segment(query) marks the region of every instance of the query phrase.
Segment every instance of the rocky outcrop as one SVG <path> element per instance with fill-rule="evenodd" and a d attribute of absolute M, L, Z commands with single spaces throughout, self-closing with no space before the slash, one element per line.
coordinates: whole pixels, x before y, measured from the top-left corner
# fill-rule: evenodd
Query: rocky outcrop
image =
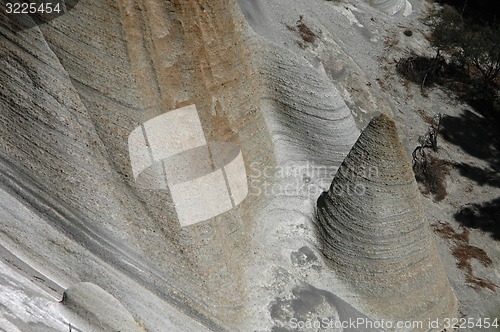
<path fill-rule="evenodd" d="M 320 315 L 325 305 L 336 306 L 342 318 L 366 316 L 351 307 L 343 311 L 344 302 L 328 300 L 331 292 L 341 289 L 333 275 L 320 260 L 305 263 L 286 254 L 307 247 L 317 257 L 313 225 L 312 199 L 327 187 L 332 177 L 325 173 L 342 162 L 360 134 L 350 110 L 322 67 L 311 64 L 303 56 L 252 33 L 235 0 L 113 1 L 80 0 L 68 13 L 32 29 L 13 28 L 0 12 L 0 211 L 7 211 L 0 220 L 0 244 L 51 281 L 44 286 L 59 285 L 61 289 L 83 281 L 93 282 L 119 301 L 148 331 L 222 331 L 273 330 L 271 302 L 286 303 L 292 295 L 303 318 L 313 311 Z M 175 180 L 182 184 L 214 171 L 197 168 L 196 155 L 212 142 L 230 143 L 248 175 L 249 194 L 216 211 L 193 221 L 189 215 L 183 223 L 171 185 L 141 186 L 141 175 L 134 166 L 154 161 L 154 175 L 175 170 Z M 143 151 L 159 150 L 172 141 L 194 143 L 179 124 L 175 110 L 191 110 L 203 144 L 182 154 L 178 151 L 169 156 L 177 162 L 161 163 L 166 159 Z M 275 18 L 271 31 L 282 44 L 295 44 L 295 34 Z M 204 210 L 199 196 L 205 192 L 194 183 L 181 193 L 189 196 Z M 284 196 L 272 190 L 277 182 L 283 188 L 293 188 L 292 193 Z M 300 284 L 310 285 L 314 292 L 296 290 Z M 311 294 L 324 296 L 325 301 L 309 301 Z M 167 121 L 154 128 L 152 120 L 160 117 Z M 302 13 L 295 13 L 285 22 L 294 22 Z M 220 191 L 208 198 L 220 202 Z M 140 144 L 129 138 L 137 132 Z M 227 171 L 223 181 L 230 182 L 232 178 Z M 335 10 L 324 15 L 330 22 Z M 315 4 L 319 13 L 324 10 L 320 2 Z M 71 288 L 66 295 L 66 304 L 72 296 Z"/>
<path fill-rule="evenodd" d="M 367 0 L 368 3 L 375 8 L 390 15 L 394 15 L 398 13 L 403 13 L 401 14 L 407 15 L 411 13 L 411 4 L 406 0 Z"/>
<path fill-rule="evenodd" d="M 2 186 L 42 213 L 61 238 L 70 237 L 73 242 L 83 244 L 87 254 L 101 258 L 156 293 L 163 299 L 215 330 L 221 330 L 218 317 L 227 322 L 235 322 L 235 316 L 240 316 L 238 305 L 243 302 L 242 254 L 246 254 L 250 222 L 243 222 L 237 209 L 192 229 L 181 228 L 169 189 L 157 190 L 144 189 L 135 182 L 130 160 L 128 137 L 133 130 L 149 120 L 174 109 L 193 104 L 197 106 L 207 139 L 211 141 L 234 142 L 249 161 L 271 160 L 270 143 L 261 113 L 257 112 L 258 98 L 249 98 L 256 90 L 255 70 L 250 62 L 250 46 L 243 43 L 243 19 L 234 12 L 239 8 L 232 2 L 179 1 L 158 3 L 150 1 L 81 1 L 73 10 L 43 26 L 17 32 L 0 19 L 0 169 Z M 101 274 L 79 264 L 66 277 L 73 282 L 83 280 L 106 286 Z M 39 261 L 54 257 L 44 267 L 50 270 L 58 270 L 53 262 L 66 257 L 65 249 L 57 247 Z M 28 253 L 43 254 L 50 245 L 44 245 L 38 250 L 27 249 L 35 242 L 30 238 L 17 239 Z M 128 305 L 137 300 L 125 296 Z"/>
<path fill-rule="evenodd" d="M 60 285 L 86 281 L 97 284 L 121 301 L 133 314 L 143 318 L 148 329 L 163 330 L 167 320 L 173 321 L 171 330 L 180 330 L 192 320 L 216 331 L 240 329 L 250 308 L 258 305 L 247 301 L 248 295 L 255 287 L 245 274 L 253 243 L 252 236 L 263 195 L 251 194 L 235 208 L 190 227 L 182 227 L 171 192 L 164 186 L 159 190 L 146 189 L 135 181 L 129 147 L 129 135 L 148 121 L 173 110 L 195 104 L 206 141 L 229 142 L 239 148 L 248 172 L 274 167 L 275 159 L 308 160 L 329 164 L 341 162 L 359 134 L 348 108 L 327 78 L 298 56 L 265 43 L 249 32 L 236 1 L 106 1 L 98 2 L 83 0 L 68 13 L 43 25 L 15 32 L 5 19 L 0 22 L 0 184 L 9 194 L 39 213 L 42 221 L 25 231 L 28 220 L 10 218 L 0 221 L 14 247 L 25 253 Z M 145 306 L 147 291 L 162 305 Z"/>
<path fill-rule="evenodd" d="M 366 309 L 379 317 L 395 320 L 426 320 L 434 318 L 454 317 L 456 313 L 456 299 L 450 286 L 424 213 L 411 166 L 398 136 L 394 121 L 385 115 L 379 115 L 371 121 L 363 132 L 338 171 L 328 192 L 323 193 L 318 202 L 317 221 L 324 254 L 337 274 L 352 286 L 366 304 Z"/>
<path fill-rule="evenodd" d="M 89 326 L 85 330 L 90 331 L 92 330 L 132 332 L 136 332 L 145 331 L 134 319 L 124 306 L 118 300 L 98 286 L 88 282 L 84 282 L 72 286 L 65 291 L 61 303 L 70 313 L 76 315 L 83 321 L 80 325 L 81 328 L 85 323 Z"/>

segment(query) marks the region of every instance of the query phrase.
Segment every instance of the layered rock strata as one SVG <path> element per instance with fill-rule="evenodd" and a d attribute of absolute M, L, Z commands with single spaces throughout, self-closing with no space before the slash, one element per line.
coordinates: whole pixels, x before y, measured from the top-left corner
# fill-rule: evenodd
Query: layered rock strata
<path fill-rule="evenodd" d="M 253 244 L 252 237 L 262 197 L 253 192 L 236 208 L 189 227 L 181 227 L 170 189 L 151 190 L 136 183 L 131 165 L 128 140 L 130 133 L 148 121 L 173 110 L 195 104 L 207 141 L 231 142 L 240 149 L 248 175 L 273 166 L 276 159 L 311 160 L 320 163 L 340 163 L 359 134 L 348 108 L 325 76 L 318 77 L 316 70 L 297 56 L 267 44 L 251 33 L 235 1 L 109 1 L 96 2 L 83 0 L 68 13 L 42 26 L 14 32 L 0 12 L 0 187 L 36 213 L 41 221 L 29 228 L 26 216 L 0 220 L 8 250 L 18 249 L 31 261 L 42 263 L 37 267 L 63 288 L 85 280 L 98 285 L 121 301 L 137 320 L 143 320 L 149 330 L 165 330 L 167 319 L 178 330 L 192 320 L 216 331 L 240 329 L 253 304 L 247 301 L 253 283 L 245 275 Z M 265 184 L 272 183 L 273 177 L 263 178 Z M 145 305 L 153 301 L 162 305 Z"/>
<path fill-rule="evenodd" d="M 249 177 L 257 178 L 263 187 L 279 180 L 270 170 L 277 165 L 292 172 L 302 183 L 309 183 L 316 191 L 324 172 L 314 178 L 315 171 L 304 171 L 304 164 L 320 170 L 340 165 L 359 134 L 350 111 L 333 84 L 301 56 L 258 38 L 246 24 L 234 0 L 117 1 L 105 0 L 99 2 L 83 0 L 68 13 L 42 26 L 14 32 L 0 12 L 0 196 L 0 211 L 7 211 L 0 220 L 0 243 L 62 289 L 67 288 L 66 304 L 75 290 L 88 289 L 79 282 L 87 281 L 100 287 L 120 302 L 137 322 L 142 321 L 148 331 L 240 331 L 273 329 L 271 299 L 293 297 L 297 303 L 305 302 L 304 307 L 297 306 L 298 313 L 321 312 L 322 305 L 307 302 L 314 295 L 341 289 L 333 280 L 333 274 L 319 265 L 293 266 L 285 252 L 285 242 L 291 252 L 309 244 L 302 230 L 308 227 L 297 211 L 309 197 L 296 191 L 287 198 L 266 190 L 253 191 L 235 208 L 202 222 L 185 227 L 181 224 L 172 194 L 165 185 L 158 190 L 142 187 L 134 178 L 128 139 L 131 132 L 163 114 L 195 105 L 207 140 L 233 144 L 240 151 Z M 250 265 L 296 276 L 297 281 L 325 288 L 314 292 L 294 292 L 295 285 L 276 274 L 262 277 L 251 270 Z M 93 303 L 93 296 L 78 296 L 78 306 L 66 306 L 77 312 Z M 338 308 L 344 317 L 365 317 L 351 309 Z M 112 326 L 105 319 L 100 325 Z M 272 236 L 274 232 L 289 239 Z M 107 305 L 102 311 L 112 311 Z"/>
<path fill-rule="evenodd" d="M 433 236 L 427 223 L 410 163 L 398 136 L 394 121 L 385 115 L 379 115 L 370 122 L 342 164 L 334 179 L 328 192 L 323 193 L 318 201 L 317 220 L 323 252 L 339 276 L 346 280 L 366 303 L 366 310 L 379 317 L 395 320 L 423 320 L 456 316 L 457 303 L 439 256 Z"/>

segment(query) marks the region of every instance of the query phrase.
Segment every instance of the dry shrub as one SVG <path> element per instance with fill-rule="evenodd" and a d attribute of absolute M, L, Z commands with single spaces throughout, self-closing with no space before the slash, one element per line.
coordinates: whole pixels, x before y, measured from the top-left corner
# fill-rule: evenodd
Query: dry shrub
<path fill-rule="evenodd" d="M 425 135 L 419 136 L 419 144 L 412 153 L 413 168 L 416 180 L 424 187 L 422 191 L 425 195 L 431 193 L 434 197 L 434 201 L 438 202 L 444 199 L 447 195 L 446 186 L 446 177 L 449 173 L 450 166 L 449 162 L 437 158 L 434 154 L 439 151 L 437 140 L 441 127 L 442 115 L 438 114 L 431 118 L 423 110 L 418 114 L 425 115 L 425 120 L 431 123 Z"/>
<path fill-rule="evenodd" d="M 471 261 L 474 258 L 481 262 L 485 267 L 489 267 L 492 265 L 492 261 L 484 250 L 480 249 L 480 248 L 463 243 L 458 243 L 452 251 L 453 255 L 457 258 L 457 267 L 465 271 L 466 273 L 466 282 L 472 287 L 477 290 L 483 288 L 487 288 L 495 292 L 497 286 L 491 281 L 487 279 L 474 276 Z"/>
<path fill-rule="evenodd" d="M 384 39 L 384 44 L 387 48 L 391 48 L 399 44 L 399 40 L 392 38 L 387 37 L 385 38 Z"/>
<path fill-rule="evenodd" d="M 471 259 L 474 258 L 480 261 L 485 267 L 489 267 L 492 265 L 492 261 L 484 250 L 480 248 L 463 243 L 458 244 L 452 251 L 454 256 L 458 259 L 457 266 L 462 269 L 472 272 L 472 268 L 470 262 Z"/>
<path fill-rule="evenodd" d="M 312 43 L 316 40 L 317 36 L 308 26 L 304 23 L 302 14 L 299 18 L 299 19 L 296 24 L 299 33 L 304 42 Z"/>
<path fill-rule="evenodd" d="M 415 83 L 420 84 L 422 88 L 429 86 L 436 82 L 439 78 L 439 74 L 446 62 L 444 60 L 438 52 L 437 55 L 433 58 L 415 55 L 416 54 L 411 55 L 406 58 L 401 59 L 397 62 L 396 67 L 397 71 L 405 78 Z"/>
<path fill-rule="evenodd" d="M 450 240 L 463 241 L 461 242 L 469 243 L 469 237 L 470 231 L 464 227 L 462 233 L 458 233 L 453 229 L 449 223 L 443 223 L 445 224 L 434 225 L 434 228 L 435 232 L 439 234 L 442 238 Z"/>
<path fill-rule="evenodd" d="M 317 34 L 315 33 L 305 24 L 303 19 L 303 15 L 300 15 L 298 21 L 297 21 L 295 26 L 285 25 L 288 30 L 298 32 L 302 40 L 298 40 L 297 43 L 303 50 L 307 47 L 306 43 L 314 43 L 317 37 Z"/>
<path fill-rule="evenodd" d="M 481 289 L 487 288 L 494 292 L 496 292 L 497 285 L 492 282 L 491 280 L 477 277 L 469 275 L 467 275 L 466 278 L 466 282 L 473 288 L 477 291 Z"/>
<path fill-rule="evenodd" d="M 449 240 L 453 240 L 454 244 L 452 251 L 453 256 L 457 259 L 456 266 L 465 272 L 466 276 L 466 282 L 477 291 L 486 288 L 494 292 L 498 286 L 488 279 L 477 277 L 474 274 L 471 262 L 472 259 L 477 259 L 484 267 L 491 267 L 493 263 L 491 259 L 483 249 L 473 246 L 469 244 L 469 229 L 464 228 L 461 234 L 454 230 L 449 223 L 443 223 L 445 224 L 433 225 L 433 227 L 436 233 L 443 238 Z"/>
<path fill-rule="evenodd" d="M 413 171 L 414 170 L 416 180 L 422 185 L 422 192 L 425 194 L 432 194 L 434 198 L 434 201 L 438 202 L 444 199 L 447 195 L 446 184 L 446 177 L 449 173 L 450 168 L 449 163 L 436 157 L 422 149 L 414 155 Z"/>

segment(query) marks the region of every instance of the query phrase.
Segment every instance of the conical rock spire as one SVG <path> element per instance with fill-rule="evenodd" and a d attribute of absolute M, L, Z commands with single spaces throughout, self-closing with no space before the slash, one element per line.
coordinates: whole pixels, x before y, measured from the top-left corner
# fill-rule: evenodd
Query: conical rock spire
<path fill-rule="evenodd" d="M 362 133 L 338 171 L 328 192 L 323 193 L 318 201 L 317 222 L 324 253 L 339 276 L 348 282 L 368 306 L 367 310 L 380 317 L 397 320 L 421 320 L 427 322 L 429 318 L 455 317 L 456 309 L 456 300 L 442 265 L 433 236 L 427 223 L 410 163 L 399 139 L 394 121 L 386 115 L 379 115 L 373 119 Z"/>

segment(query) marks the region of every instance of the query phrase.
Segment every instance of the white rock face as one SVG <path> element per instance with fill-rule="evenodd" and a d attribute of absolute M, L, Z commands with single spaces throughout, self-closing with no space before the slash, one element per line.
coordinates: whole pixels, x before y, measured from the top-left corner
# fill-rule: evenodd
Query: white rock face
<path fill-rule="evenodd" d="M 403 11 L 405 15 L 409 15 L 409 14 L 406 10 L 407 7 L 409 7 L 411 13 L 411 4 L 406 0 L 367 0 L 368 3 L 375 8 L 390 15 L 394 15 L 399 12 L 403 13 Z"/>

